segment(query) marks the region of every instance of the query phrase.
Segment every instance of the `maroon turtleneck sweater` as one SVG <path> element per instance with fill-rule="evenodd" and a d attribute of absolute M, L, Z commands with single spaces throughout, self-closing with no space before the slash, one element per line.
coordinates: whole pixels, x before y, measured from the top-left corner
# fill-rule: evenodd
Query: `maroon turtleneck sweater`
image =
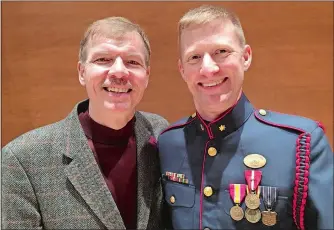
<path fill-rule="evenodd" d="M 135 117 L 124 127 L 119 130 L 115 130 L 97 123 L 89 115 L 88 111 L 79 114 L 79 119 L 88 140 L 89 145 L 93 152 L 108 187 L 119 210 L 127 229 L 136 229 L 137 205 L 136 201 L 137 194 L 136 190 L 137 186 L 136 159 L 136 146 L 134 132 L 134 127 Z"/>

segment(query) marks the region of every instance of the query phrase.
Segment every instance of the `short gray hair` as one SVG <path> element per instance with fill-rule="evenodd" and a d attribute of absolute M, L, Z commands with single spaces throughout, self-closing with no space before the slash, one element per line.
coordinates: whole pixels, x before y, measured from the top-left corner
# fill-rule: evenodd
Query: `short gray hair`
<path fill-rule="evenodd" d="M 115 38 L 122 37 L 125 33 L 135 31 L 140 35 L 144 43 L 147 52 L 145 60 L 147 66 L 149 66 L 149 63 L 151 52 L 149 41 L 147 36 L 143 30 L 140 26 L 123 17 L 108 17 L 94 22 L 88 27 L 80 43 L 79 56 L 79 60 L 82 62 L 86 61 L 87 55 L 86 49 L 89 42 L 96 36 L 100 36 L 115 37 Z"/>

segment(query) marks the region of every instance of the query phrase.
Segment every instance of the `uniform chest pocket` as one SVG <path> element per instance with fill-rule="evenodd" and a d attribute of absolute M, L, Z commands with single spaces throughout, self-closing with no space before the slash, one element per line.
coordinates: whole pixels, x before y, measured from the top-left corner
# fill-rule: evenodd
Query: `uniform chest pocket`
<path fill-rule="evenodd" d="M 163 179 L 164 188 L 165 196 L 165 200 L 168 204 L 174 230 L 175 229 L 194 229 L 194 219 L 195 211 L 194 213 L 195 207 L 195 189 L 194 185 L 182 184 L 170 181 Z"/>
<path fill-rule="evenodd" d="M 185 184 L 185 185 L 175 182 L 168 181 L 164 179 L 165 199 L 168 204 L 174 207 L 185 207 L 190 208 L 194 206 L 195 200 L 195 187 L 191 185 Z"/>

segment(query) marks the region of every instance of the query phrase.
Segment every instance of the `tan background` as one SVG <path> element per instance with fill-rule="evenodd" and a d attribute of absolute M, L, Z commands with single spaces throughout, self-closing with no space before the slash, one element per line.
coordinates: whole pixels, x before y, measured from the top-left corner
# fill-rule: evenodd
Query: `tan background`
<path fill-rule="evenodd" d="M 151 79 L 149 87 L 139 109 L 154 112 L 162 115 L 172 122 L 194 111 L 190 95 L 177 70 L 177 21 L 184 12 L 190 8 L 202 4 L 198 2 L 2 2 L 2 147 L 15 137 L 29 130 L 64 118 L 78 101 L 85 99 L 85 90 L 79 85 L 76 69 L 77 57 L 79 42 L 86 27 L 94 20 L 109 16 L 124 16 L 140 24 L 148 34 L 153 49 Z M 331 144 L 333 147 L 333 2 L 213 2 L 212 4 L 229 6 L 239 15 L 244 28 L 247 40 L 253 49 L 253 63 L 246 75 L 244 91 L 256 107 L 306 116 L 324 123 Z"/>

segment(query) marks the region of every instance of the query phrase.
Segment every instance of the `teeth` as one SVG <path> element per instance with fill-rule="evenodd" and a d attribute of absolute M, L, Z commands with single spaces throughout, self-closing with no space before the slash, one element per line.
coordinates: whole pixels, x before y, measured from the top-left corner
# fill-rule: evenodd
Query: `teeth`
<path fill-rule="evenodd" d="M 203 83 L 201 84 L 205 87 L 211 87 L 219 84 L 223 82 L 223 80 L 220 80 L 216 82 L 207 83 Z"/>
<path fill-rule="evenodd" d="M 125 93 L 127 93 L 129 89 L 124 89 L 112 87 L 108 87 L 106 88 L 108 92 Z"/>

